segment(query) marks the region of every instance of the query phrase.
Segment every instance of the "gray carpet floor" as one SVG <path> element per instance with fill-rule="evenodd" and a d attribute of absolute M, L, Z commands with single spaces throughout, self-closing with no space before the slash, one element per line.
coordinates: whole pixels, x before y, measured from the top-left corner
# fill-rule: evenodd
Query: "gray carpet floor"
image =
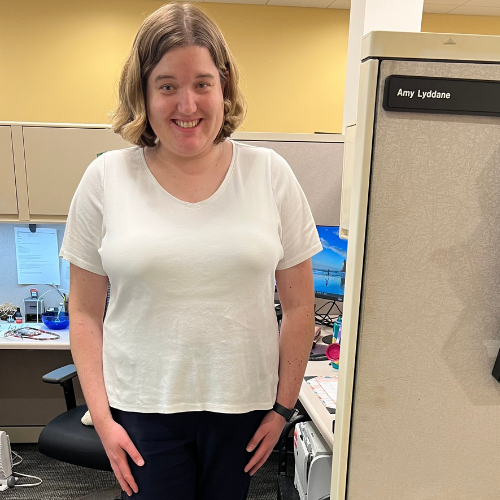
<path fill-rule="evenodd" d="M 36 476 L 43 480 L 42 485 L 31 487 L 16 487 L 0 492 L 0 500 L 73 500 L 103 489 L 115 486 L 118 484 L 113 473 L 93 470 L 64 463 L 47 457 L 39 453 L 36 444 L 12 444 L 12 450 L 18 453 L 23 459 L 21 463 L 13 468 L 14 472 Z M 277 500 L 277 484 L 278 456 L 277 452 L 273 452 L 267 461 L 251 479 L 248 500 Z M 288 468 L 286 474 L 293 475 L 293 454 L 289 453 L 287 462 Z M 39 482 L 33 478 L 18 477 L 17 485 Z M 13 457 L 15 463 L 19 458 Z M 113 500 L 113 494 L 109 500 Z"/>

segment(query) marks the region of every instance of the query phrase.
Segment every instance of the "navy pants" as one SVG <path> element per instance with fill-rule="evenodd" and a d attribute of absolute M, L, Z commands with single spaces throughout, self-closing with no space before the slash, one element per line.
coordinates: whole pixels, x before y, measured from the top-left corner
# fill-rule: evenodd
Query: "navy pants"
<path fill-rule="evenodd" d="M 257 410 L 240 414 L 232 414 L 198 411 L 167 414 L 128 412 L 111 408 L 112 418 L 124 428 L 145 461 L 145 466 L 137 466 L 127 454 L 128 463 L 139 490 L 130 497 L 123 492 L 124 499 L 145 500 L 246 500 L 251 476 L 243 470 L 255 452 L 247 452 L 246 447 L 269 410 Z"/>

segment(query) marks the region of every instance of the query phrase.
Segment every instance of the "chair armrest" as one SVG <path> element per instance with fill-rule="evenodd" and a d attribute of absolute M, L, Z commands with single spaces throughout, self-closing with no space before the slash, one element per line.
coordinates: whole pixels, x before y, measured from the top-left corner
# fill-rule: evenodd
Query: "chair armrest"
<path fill-rule="evenodd" d="M 47 374 L 42 377 L 43 382 L 54 384 L 59 384 L 63 387 L 66 405 L 68 411 L 76 408 L 76 399 L 72 380 L 77 374 L 76 368 L 74 364 L 70 364 L 55 370 Z"/>
<path fill-rule="evenodd" d="M 76 368 L 74 364 L 70 364 L 55 370 L 47 374 L 42 377 L 42 381 L 46 383 L 56 384 L 60 384 L 66 381 L 71 379 L 77 375 Z"/>

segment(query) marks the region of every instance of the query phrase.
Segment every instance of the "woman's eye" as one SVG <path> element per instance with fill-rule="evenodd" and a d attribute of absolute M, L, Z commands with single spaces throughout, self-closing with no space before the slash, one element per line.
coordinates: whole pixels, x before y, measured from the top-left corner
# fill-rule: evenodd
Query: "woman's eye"
<path fill-rule="evenodd" d="M 198 85 L 204 86 L 200 88 L 205 88 L 209 86 L 209 84 L 207 83 L 201 83 Z"/>
<path fill-rule="evenodd" d="M 161 89 L 170 90 L 172 87 L 172 85 L 165 85 L 161 87 Z"/>

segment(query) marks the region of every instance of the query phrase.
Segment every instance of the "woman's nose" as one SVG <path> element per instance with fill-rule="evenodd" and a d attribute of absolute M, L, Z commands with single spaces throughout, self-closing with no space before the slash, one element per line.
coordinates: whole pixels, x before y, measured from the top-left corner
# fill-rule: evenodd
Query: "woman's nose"
<path fill-rule="evenodd" d="M 196 100 L 196 96 L 194 92 L 189 89 L 184 89 L 178 93 L 178 98 L 177 109 L 180 114 L 188 116 L 196 112 L 197 108 Z"/>

